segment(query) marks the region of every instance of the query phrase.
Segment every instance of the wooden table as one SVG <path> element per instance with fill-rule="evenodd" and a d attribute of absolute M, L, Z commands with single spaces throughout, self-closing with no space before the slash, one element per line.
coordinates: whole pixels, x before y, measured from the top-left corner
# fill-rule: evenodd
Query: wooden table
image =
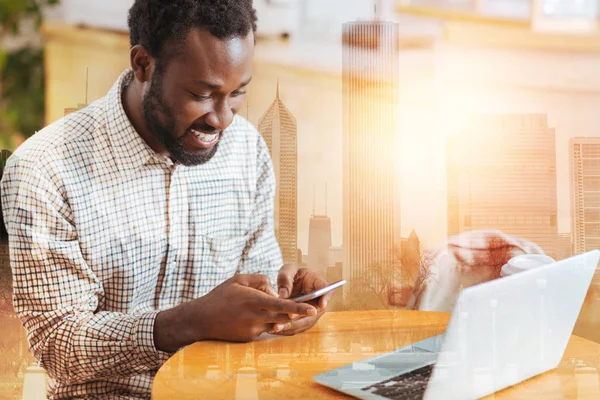
<path fill-rule="evenodd" d="M 450 315 L 446 313 L 394 310 L 377 311 L 356 311 L 327 313 L 312 330 L 293 337 L 283 337 L 244 344 L 233 344 L 212 341 L 198 342 L 179 351 L 159 370 L 154 381 L 152 393 L 154 399 L 244 399 L 318 399 L 349 398 L 342 394 L 313 382 L 313 376 L 322 372 L 399 348 L 404 345 L 442 333 L 447 325 Z M 562 361 L 558 368 L 488 397 L 488 399 L 600 399 L 600 386 L 596 369 L 600 359 L 600 345 L 582 338 L 572 336 Z"/>

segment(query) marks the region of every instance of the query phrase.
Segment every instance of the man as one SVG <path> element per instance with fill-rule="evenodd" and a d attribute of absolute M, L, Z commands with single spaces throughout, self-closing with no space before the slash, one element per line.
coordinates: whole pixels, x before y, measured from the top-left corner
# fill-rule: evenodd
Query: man
<path fill-rule="evenodd" d="M 106 97 L 44 129 L 23 144 L 8 161 L 2 182 L 2 206 L 9 234 L 14 283 L 14 306 L 27 331 L 33 353 L 51 377 L 50 398 L 148 397 L 154 372 L 179 348 L 200 340 L 250 341 L 265 332 L 291 336 L 311 328 L 323 313 L 329 296 L 311 304 L 298 304 L 286 298 L 327 286 L 325 280 L 309 270 L 283 266 L 273 227 L 274 175 L 266 144 L 253 126 L 237 114 L 251 77 L 256 19 L 251 0 L 137 0 L 129 12 L 131 70 L 124 72 Z M 278 293 L 270 284 L 277 283 Z"/>

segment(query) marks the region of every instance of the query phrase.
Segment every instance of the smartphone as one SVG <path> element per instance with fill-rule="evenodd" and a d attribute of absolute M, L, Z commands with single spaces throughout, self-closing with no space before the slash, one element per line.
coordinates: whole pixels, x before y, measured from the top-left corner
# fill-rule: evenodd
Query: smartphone
<path fill-rule="evenodd" d="M 290 299 L 291 300 L 297 302 L 306 302 L 318 298 L 327 293 L 333 290 L 346 284 L 346 280 L 341 280 L 323 288 L 315 291 L 311 293 L 306 294 Z"/>

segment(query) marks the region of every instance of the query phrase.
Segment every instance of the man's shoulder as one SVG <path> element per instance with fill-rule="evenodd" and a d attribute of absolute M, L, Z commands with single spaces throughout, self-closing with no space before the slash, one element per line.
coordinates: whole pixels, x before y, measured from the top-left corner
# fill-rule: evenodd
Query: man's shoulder
<path fill-rule="evenodd" d="M 84 108 L 57 120 L 34 134 L 15 150 L 13 157 L 22 162 L 31 162 L 41 167 L 49 162 L 76 157 L 80 154 L 89 150 L 84 143 L 93 139 L 100 128 L 104 123 L 103 111 L 104 99 L 101 99 Z"/>

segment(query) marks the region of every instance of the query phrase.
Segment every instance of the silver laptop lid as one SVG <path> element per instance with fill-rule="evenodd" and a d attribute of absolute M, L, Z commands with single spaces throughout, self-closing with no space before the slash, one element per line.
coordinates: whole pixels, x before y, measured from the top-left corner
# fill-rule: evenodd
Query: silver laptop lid
<path fill-rule="evenodd" d="M 596 250 L 552 264 L 464 289 L 456 302 L 426 394 L 424 399 L 473 399 L 485 396 L 556 367 L 562 358 L 600 257 L 600 251 Z"/>

